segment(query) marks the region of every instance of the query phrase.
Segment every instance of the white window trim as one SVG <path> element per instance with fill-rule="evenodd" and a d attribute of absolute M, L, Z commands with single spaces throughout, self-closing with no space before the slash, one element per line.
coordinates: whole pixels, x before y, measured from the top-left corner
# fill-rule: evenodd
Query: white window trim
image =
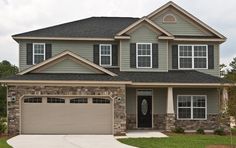
<path fill-rule="evenodd" d="M 112 45 L 110 44 L 99 44 L 99 65 L 102 66 L 112 66 Z M 109 46 L 110 48 L 110 54 L 108 55 L 102 55 L 101 52 L 101 46 Z M 110 56 L 110 64 L 101 64 L 101 57 L 104 56 Z"/>
<path fill-rule="evenodd" d="M 204 44 L 179 44 L 178 47 L 178 69 L 188 70 L 197 69 L 208 69 L 208 45 Z M 204 57 L 202 56 L 203 57 L 198 56 L 200 57 L 195 57 L 194 54 L 194 46 L 205 46 L 206 48 L 206 57 Z M 192 46 L 192 56 L 180 56 L 180 46 Z M 180 65 L 180 58 L 192 58 L 192 68 L 181 68 Z M 206 58 L 206 68 L 195 68 L 194 65 L 194 59 L 196 58 Z"/>
<path fill-rule="evenodd" d="M 43 48 L 44 52 L 44 55 L 43 53 L 44 59 L 45 61 L 46 57 L 46 52 L 45 47 L 46 49 L 45 43 L 33 43 L 33 65 L 34 65 L 39 63 L 35 63 L 35 55 L 43 55 L 41 54 L 35 54 L 35 45 L 43 45 L 44 49 Z"/>
<path fill-rule="evenodd" d="M 208 107 L 207 102 L 207 95 L 177 95 L 177 120 L 207 120 L 207 105 Z M 179 107 L 179 96 L 191 96 L 191 106 L 189 107 Z M 193 107 L 193 97 L 195 96 L 204 96 L 205 98 L 205 107 Z M 191 108 L 191 118 L 179 118 L 179 108 Z M 205 118 L 193 118 L 193 108 L 205 108 Z"/>
<path fill-rule="evenodd" d="M 152 68 L 152 43 L 136 43 L 136 68 Z M 150 55 L 138 55 L 138 45 L 142 45 L 145 44 L 146 46 L 146 44 L 150 45 Z M 138 66 L 138 58 L 139 56 L 143 57 L 147 56 L 145 57 L 150 57 L 150 67 L 142 67 Z"/>

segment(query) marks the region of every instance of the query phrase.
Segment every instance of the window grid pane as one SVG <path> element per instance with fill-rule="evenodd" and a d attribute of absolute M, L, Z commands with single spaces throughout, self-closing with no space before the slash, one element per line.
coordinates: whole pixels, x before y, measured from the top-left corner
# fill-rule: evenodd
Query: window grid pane
<path fill-rule="evenodd" d="M 42 98 L 38 97 L 40 98 L 36 97 L 34 98 L 28 98 L 24 99 L 24 103 L 42 103 Z"/>
<path fill-rule="evenodd" d="M 180 68 L 192 68 L 192 58 L 180 58 Z"/>
<path fill-rule="evenodd" d="M 93 103 L 98 104 L 110 104 L 110 100 L 108 99 L 97 98 L 93 98 Z"/>
<path fill-rule="evenodd" d="M 65 103 L 65 99 L 55 98 L 47 98 L 47 103 Z"/>
<path fill-rule="evenodd" d="M 206 64 L 207 60 L 206 58 L 194 58 L 194 67 L 197 68 L 206 68 Z"/>
<path fill-rule="evenodd" d="M 88 99 L 86 98 L 76 98 L 74 99 L 70 99 L 70 103 L 75 104 L 88 103 Z"/>

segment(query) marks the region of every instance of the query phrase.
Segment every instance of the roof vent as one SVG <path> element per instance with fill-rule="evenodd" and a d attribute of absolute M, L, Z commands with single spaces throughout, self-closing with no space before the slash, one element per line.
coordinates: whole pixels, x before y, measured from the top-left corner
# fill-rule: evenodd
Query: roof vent
<path fill-rule="evenodd" d="M 163 18 L 163 23 L 176 23 L 176 21 L 177 21 L 175 16 L 172 14 L 166 14 Z"/>

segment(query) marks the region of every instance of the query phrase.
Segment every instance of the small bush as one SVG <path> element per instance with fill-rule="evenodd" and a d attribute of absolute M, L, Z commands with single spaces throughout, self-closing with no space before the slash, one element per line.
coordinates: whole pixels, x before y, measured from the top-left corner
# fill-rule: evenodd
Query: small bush
<path fill-rule="evenodd" d="M 231 129 L 232 135 L 236 135 L 236 128 L 233 128 Z"/>
<path fill-rule="evenodd" d="M 4 118 L 0 118 L 0 135 L 5 133 L 7 128 L 6 120 Z"/>
<path fill-rule="evenodd" d="M 218 128 L 214 130 L 214 134 L 219 135 L 225 135 L 226 134 L 223 128 Z"/>
<path fill-rule="evenodd" d="M 177 133 L 185 133 L 184 129 L 180 127 L 177 127 L 173 129 L 172 132 Z"/>
<path fill-rule="evenodd" d="M 201 134 L 205 134 L 205 133 L 204 129 L 200 128 L 196 130 L 196 133 Z"/>

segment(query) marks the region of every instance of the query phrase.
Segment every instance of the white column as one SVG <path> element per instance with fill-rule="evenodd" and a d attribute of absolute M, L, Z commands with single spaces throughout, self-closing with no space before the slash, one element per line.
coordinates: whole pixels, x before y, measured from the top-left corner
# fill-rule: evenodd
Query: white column
<path fill-rule="evenodd" d="M 222 93 L 222 103 L 221 101 L 222 107 L 222 111 L 225 112 L 227 111 L 228 103 L 228 98 L 229 100 L 228 95 L 228 89 L 225 87 L 224 86 Z"/>
<path fill-rule="evenodd" d="M 167 102 L 167 114 L 174 114 L 174 110 L 173 95 L 173 88 L 172 87 L 168 87 Z"/>

